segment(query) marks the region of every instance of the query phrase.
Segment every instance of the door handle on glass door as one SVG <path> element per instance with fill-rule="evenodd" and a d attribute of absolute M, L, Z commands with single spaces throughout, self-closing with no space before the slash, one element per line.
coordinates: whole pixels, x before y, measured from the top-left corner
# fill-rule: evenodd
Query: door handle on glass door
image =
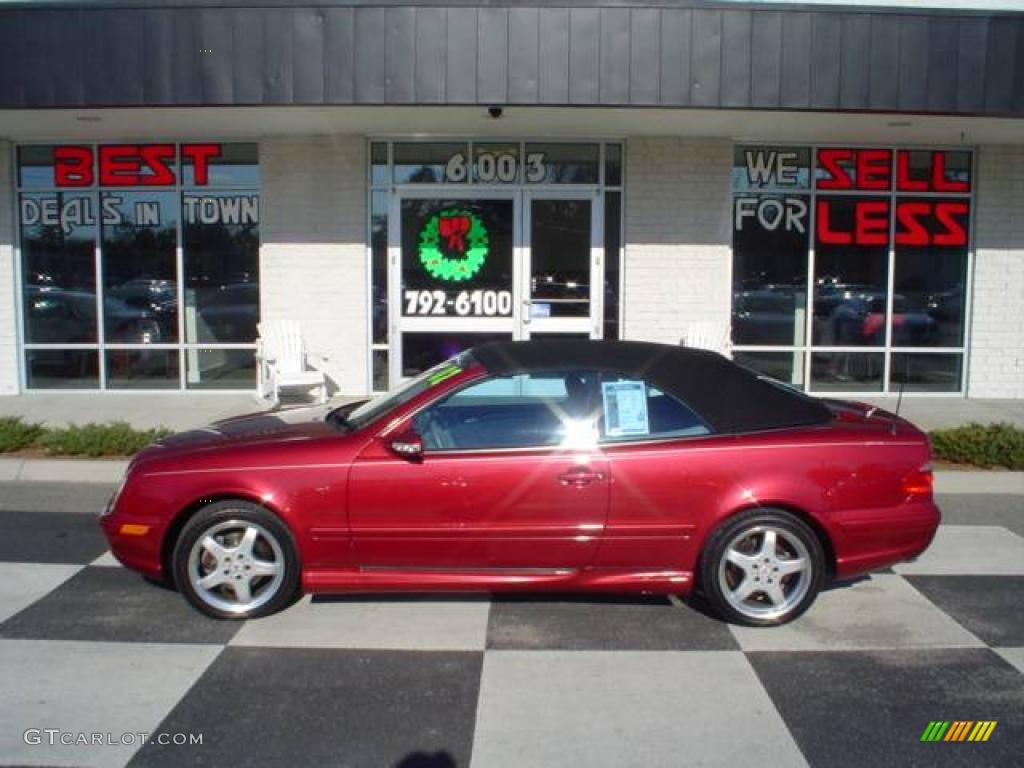
<path fill-rule="evenodd" d="M 586 467 L 579 467 L 562 473 L 558 476 L 559 482 L 563 485 L 582 486 L 603 480 L 603 473 L 593 471 Z"/>

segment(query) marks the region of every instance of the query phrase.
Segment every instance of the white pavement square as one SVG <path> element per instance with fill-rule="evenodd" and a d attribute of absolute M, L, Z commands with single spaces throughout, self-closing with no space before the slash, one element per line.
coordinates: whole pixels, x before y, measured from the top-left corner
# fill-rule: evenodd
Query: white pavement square
<path fill-rule="evenodd" d="M 963 526 L 941 525 L 930 547 L 914 562 L 896 565 L 893 569 L 897 573 L 911 575 L 957 575 L 962 574 L 985 575 L 1024 575 L 1024 539 L 1008 529 L 997 526 Z"/>
<path fill-rule="evenodd" d="M 769 763 L 775 768 L 806 765 L 801 753 L 745 656 L 738 651 L 672 652 L 489 651 L 485 655 L 471 764 L 478 767 L 579 765 L 589 768 L 636 766 L 722 765 L 729 766 Z"/>
<path fill-rule="evenodd" d="M 888 574 L 875 574 L 868 578 L 822 592 L 807 613 L 794 622 L 780 627 L 762 628 L 729 626 L 744 651 L 798 651 L 892 649 L 941 647 L 983 647 L 984 643 L 947 615 L 899 576 Z"/>
<path fill-rule="evenodd" d="M 104 567 L 122 567 L 110 551 L 107 551 L 90 563 L 91 566 Z"/>
<path fill-rule="evenodd" d="M 245 624 L 230 643 L 243 646 L 413 650 L 483 650 L 486 642 L 489 608 L 488 600 L 470 596 L 449 600 L 434 600 L 414 598 L 370 599 L 360 597 L 313 601 L 307 596 L 286 611 Z"/>
<path fill-rule="evenodd" d="M 993 650 L 1018 669 L 1022 673 L 1024 673 L 1024 647 L 1008 647 L 1006 648 L 994 648 Z"/>
<path fill-rule="evenodd" d="M 51 743 L 44 733 L 42 744 L 27 744 L 23 735 L 27 729 L 57 729 L 63 733 L 109 734 L 119 742 L 123 734 L 153 733 L 163 719 L 218 655 L 222 646 L 166 644 L 49 641 L 0 639 L 0 666 L 4 671 L 4 684 L 0 689 L 0 753 L 7 764 L 31 765 L 123 766 L 140 746 L 137 735 L 133 744 L 94 745 Z"/>
<path fill-rule="evenodd" d="M 82 568 L 77 565 L 29 563 L 15 563 L 1 562 L 0 567 L 0 621 L 4 621 L 29 606 L 68 579 Z"/>

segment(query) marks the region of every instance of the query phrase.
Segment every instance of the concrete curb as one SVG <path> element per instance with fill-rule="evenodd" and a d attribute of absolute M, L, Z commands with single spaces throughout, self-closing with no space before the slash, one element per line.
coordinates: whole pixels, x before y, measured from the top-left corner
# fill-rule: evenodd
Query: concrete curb
<path fill-rule="evenodd" d="M 111 484 L 119 482 L 128 464 L 125 460 L 23 458 L 0 458 L 0 482 L 54 482 Z M 935 490 L 937 494 L 999 494 L 1024 495 L 1024 472 L 996 471 L 936 471 L 935 476 Z"/>
<path fill-rule="evenodd" d="M 935 493 L 940 494 L 999 494 L 1024 495 L 1024 472 L 1010 471 L 952 471 L 935 471 Z"/>
<path fill-rule="evenodd" d="M 13 482 L 54 482 L 115 484 L 119 482 L 128 464 L 127 460 L 69 459 L 1 458 L 0 463 L 0 481 Z"/>

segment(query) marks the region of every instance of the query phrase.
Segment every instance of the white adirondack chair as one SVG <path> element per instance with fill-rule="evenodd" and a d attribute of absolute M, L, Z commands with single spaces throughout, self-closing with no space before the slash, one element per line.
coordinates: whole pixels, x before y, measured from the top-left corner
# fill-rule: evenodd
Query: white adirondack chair
<path fill-rule="evenodd" d="M 258 397 L 269 400 L 275 408 L 279 405 L 281 391 L 303 389 L 308 391 L 317 390 L 318 402 L 323 403 L 327 401 L 327 381 L 324 369 L 326 357 L 309 353 L 305 349 L 299 323 L 293 320 L 278 320 L 259 324 L 256 356 L 258 369 Z"/>
<path fill-rule="evenodd" d="M 691 348 L 703 349 L 716 352 L 726 357 L 731 357 L 731 344 L 728 325 L 724 323 L 713 321 L 698 321 L 687 324 L 686 334 L 682 341 L 683 346 Z"/>

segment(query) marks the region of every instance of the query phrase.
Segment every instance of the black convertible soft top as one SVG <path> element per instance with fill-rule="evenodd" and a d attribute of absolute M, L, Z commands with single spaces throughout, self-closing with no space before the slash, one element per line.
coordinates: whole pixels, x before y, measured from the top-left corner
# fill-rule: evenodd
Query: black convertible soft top
<path fill-rule="evenodd" d="M 539 371 L 591 370 L 612 372 L 644 380 L 687 404 L 717 433 L 737 433 L 825 423 L 832 419 L 831 411 L 820 401 L 773 383 L 711 351 L 644 342 L 551 339 L 514 342 L 489 342 L 471 349 L 472 357 L 490 373 L 500 375 Z"/>

